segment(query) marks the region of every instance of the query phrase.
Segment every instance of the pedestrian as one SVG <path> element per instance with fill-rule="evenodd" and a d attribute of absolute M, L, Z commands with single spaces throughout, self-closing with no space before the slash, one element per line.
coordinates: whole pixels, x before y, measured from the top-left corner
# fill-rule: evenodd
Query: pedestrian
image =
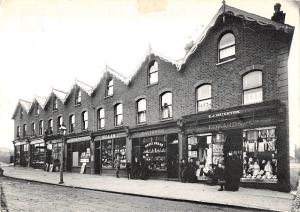
<path fill-rule="evenodd" d="M 220 187 L 218 190 L 218 191 L 222 191 L 224 190 L 225 180 L 225 172 L 224 163 L 223 161 L 219 161 L 217 166 L 215 170 L 215 178 L 217 179 L 217 183 L 221 186 Z"/>
<path fill-rule="evenodd" d="M 126 161 L 126 166 L 127 176 L 128 180 L 132 178 L 131 173 L 131 164 L 127 159 Z"/>
<path fill-rule="evenodd" d="M 184 175 L 186 170 L 185 170 L 187 165 L 185 161 L 185 159 L 181 159 L 180 166 L 180 180 L 181 182 L 185 182 L 186 180 L 185 176 Z"/>
<path fill-rule="evenodd" d="M 191 183 L 197 182 L 195 181 L 197 180 L 196 173 L 197 167 L 193 159 L 189 159 L 189 162 L 187 166 L 187 181 Z"/>
<path fill-rule="evenodd" d="M 116 158 L 114 161 L 114 163 L 116 171 L 116 177 L 119 178 L 120 163 L 119 153 L 118 155 L 117 153 Z"/>
<path fill-rule="evenodd" d="M 139 158 L 135 157 L 132 163 L 131 170 L 131 178 L 133 179 L 137 179 L 139 175 L 139 164 L 138 159 Z"/>

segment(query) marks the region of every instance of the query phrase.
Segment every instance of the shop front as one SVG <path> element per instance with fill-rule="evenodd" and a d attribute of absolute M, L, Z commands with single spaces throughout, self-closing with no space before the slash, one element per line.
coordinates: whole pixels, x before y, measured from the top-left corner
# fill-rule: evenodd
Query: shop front
<path fill-rule="evenodd" d="M 31 160 L 30 158 L 31 167 L 38 169 L 44 169 L 45 167 L 46 152 L 46 148 L 45 144 L 44 139 L 38 139 L 34 140 L 31 140 L 30 143 L 30 150 Z"/>
<path fill-rule="evenodd" d="M 161 128 L 158 126 L 152 126 L 153 129 L 146 128 L 135 129 L 131 130 L 132 132 L 131 136 L 132 140 L 132 157 L 131 161 L 138 163 L 140 168 L 145 170 L 145 174 L 147 178 L 166 179 L 178 179 L 179 156 L 178 128 L 176 124 L 175 127 L 171 127 Z"/>
<path fill-rule="evenodd" d="M 19 165 L 25 167 L 27 167 L 29 162 L 30 155 L 29 150 L 29 145 L 27 141 L 20 141 L 16 143 L 15 144 L 15 165 Z"/>
<path fill-rule="evenodd" d="M 227 171 L 239 178 L 242 185 L 261 188 L 268 188 L 280 190 L 284 190 L 282 185 L 286 185 L 287 175 L 285 175 L 288 171 L 285 157 L 287 157 L 286 140 L 284 131 L 287 130 L 284 125 L 282 114 L 279 103 L 272 101 L 249 106 L 238 107 L 220 111 L 211 111 L 204 113 L 183 117 L 183 121 L 187 138 L 187 158 L 194 160 L 198 168 L 196 174 L 198 180 L 207 182 L 212 181 L 211 174 L 219 162 L 223 162 Z"/>
<path fill-rule="evenodd" d="M 47 141 L 46 158 L 46 166 L 47 164 L 46 170 L 52 172 L 58 172 L 60 167 L 60 163 L 62 151 L 62 144 L 61 139 L 53 139 L 55 140 L 51 140 Z"/>
<path fill-rule="evenodd" d="M 90 144 L 91 137 L 89 136 L 81 136 L 83 137 L 79 137 L 67 138 L 66 142 L 67 147 L 67 151 L 66 160 L 67 161 L 66 168 L 67 171 L 77 173 L 90 173 L 91 169 L 90 164 L 91 153 Z"/>
<path fill-rule="evenodd" d="M 100 135 L 96 136 L 94 140 L 95 144 L 95 174 L 108 175 L 115 175 L 115 166 L 114 162 L 118 154 L 120 161 L 120 176 L 126 176 L 126 159 L 127 161 L 126 140 L 127 134 L 124 132 L 115 132 L 117 133 L 112 133 Z"/>

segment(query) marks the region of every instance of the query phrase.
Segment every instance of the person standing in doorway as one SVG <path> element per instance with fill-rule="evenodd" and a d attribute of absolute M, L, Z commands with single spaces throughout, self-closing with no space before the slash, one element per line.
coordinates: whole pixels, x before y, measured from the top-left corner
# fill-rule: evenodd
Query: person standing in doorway
<path fill-rule="evenodd" d="M 120 163 L 120 159 L 118 153 L 116 156 L 116 160 L 115 158 L 114 163 L 116 171 L 116 177 L 119 178 Z"/>
<path fill-rule="evenodd" d="M 186 182 L 185 173 L 186 169 L 186 165 L 187 165 L 184 159 L 182 159 L 180 163 L 180 181 L 182 182 Z"/>
<path fill-rule="evenodd" d="M 223 161 L 219 161 L 219 162 L 216 169 L 215 170 L 215 176 L 217 180 L 217 182 L 220 186 L 220 189 L 217 191 L 222 191 L 224 190 L 225 180 L 225 176 L 224 163 Z"/>

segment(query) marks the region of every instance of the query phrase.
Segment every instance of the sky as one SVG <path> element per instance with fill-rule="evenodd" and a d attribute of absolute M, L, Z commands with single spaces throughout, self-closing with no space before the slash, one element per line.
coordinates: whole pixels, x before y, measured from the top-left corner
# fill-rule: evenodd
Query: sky
<path fill-rule="evenodd" d="M 52 88 L 69 91 L 76 78 L 93 86 L 97 84 L 107 64 L 125 76 L 129 76 L 134 72 L 150 45 L 155 50 L 165 56 L 176 60 L 184 57 L 184 48 L 186 44 L 200 36 L 202 31 L 223 4 L 221 0 L 118 0 L 91 0 L 87 1 L 81 0 L 0 0 L 0 127 L 0 147 L 13 148 L 12 142 L 14 133 L 12 116 L 19 98 L 32 101 L 35 95 L 48 97 Z M 290 135 L 290 140 L 292 148 L 297 142 L 300 147 L 300 125 L 299 46 L 299 0 L 282 0 L 278 1 L 270 0 L 227 0 L 225 4 L 268 18 L 272 17 L 274 4 L 278 2 L 282 5 L 281 9 L 286 13 L 286 23 L 296 27 L 291 49 L 289 63 Z"/>

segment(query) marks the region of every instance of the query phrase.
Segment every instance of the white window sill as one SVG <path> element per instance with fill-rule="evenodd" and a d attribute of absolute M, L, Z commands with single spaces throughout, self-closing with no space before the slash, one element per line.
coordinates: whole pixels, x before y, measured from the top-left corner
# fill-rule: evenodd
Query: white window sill
<path fill-rule="evenodd" d="M 158 84 L 158 82 L 150 84 L 145 85 L 147 86 L 145 87 L 150 87 Z"/>
<path fill-rule="evenodd" d="M 226 63 L 231 62 L 237 59 L 235 58 L 231 58 L 231 59 L 221 62 L 217 63 L 216 65 L 218 66 Z"/>
<path fill-rule="evenodd" d="M 104 99 L 110 98 L 114 96 L 112 95 L 108 95 L 110 96 L 105 96 Z"/>
<path fill-rule="evenodd" d="M 159 121 L 163 122 L 173 120 L 173 117 L 169 117 L 171 118 L 164 118 Z"/>

